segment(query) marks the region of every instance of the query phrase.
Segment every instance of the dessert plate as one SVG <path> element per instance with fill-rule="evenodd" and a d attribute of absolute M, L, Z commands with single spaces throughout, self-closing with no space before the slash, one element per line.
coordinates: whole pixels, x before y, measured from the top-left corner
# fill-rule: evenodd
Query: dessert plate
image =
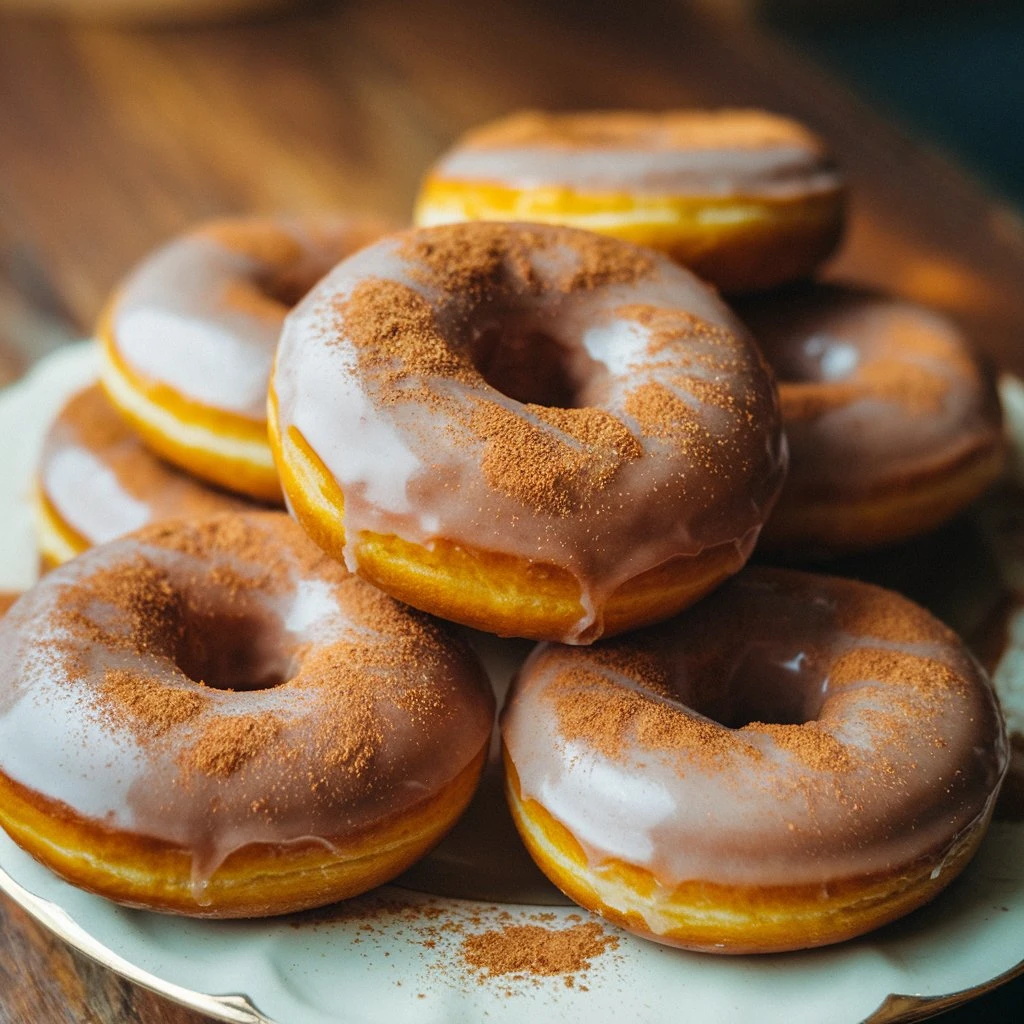
<path fill-rule="evenodd" d="M 491 770 L 469 814 L 439 849 L 398 883 L 325 910 L 273 920 L 229 922 L 198 921 L 129 910 L 71 887 L 31 859 L 0 831 L 0 888 L 46 927 L 117 973 L 220 1020 L 246 1024 L 493 1022 L 588 1020 L 591 1024 L 679 1019 L 681 1006 L 693 1019 L 764 1024 L 917 1020 L 1024 972 L 1024 823 L 996 822 L 972 865 L 938 900 L 907 918 L 858 940 L 816 951 L 759 957 L 716 957 L 673 950 L 632 937 L 566 902 L 538 875 L 519 843 L 504 810 L 497 773 Z M 53 355 L 0 397 L 0 470 L 6 483 L 0 497 L 0 589 L 21 589 L 35 576 L 30 505 L 32 472 L 44 428 L 66 395 L 95 376 L 95 355 L 83 344 Z M 529 644 L 475 636 L 500 694 Z M 534 948 L 546 949 L 549 974 L 541 973 L 522 954 Z"/>

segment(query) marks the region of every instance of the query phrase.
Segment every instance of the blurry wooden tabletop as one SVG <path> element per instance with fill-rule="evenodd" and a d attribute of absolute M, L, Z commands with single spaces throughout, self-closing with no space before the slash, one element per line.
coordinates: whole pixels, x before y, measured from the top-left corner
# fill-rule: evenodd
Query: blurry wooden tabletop
<path fill-rule="evenodd" d="M 408 218 L 419 177 L 429 162 L 465 128 L 518 107 L 763 106 L 800 117 L 829 140 L 852 181 L 852 216 L 846 244 L 829 272 L 884 286 L 952 312 L 999 364 L 1024 373 L 1024 227 L 949 163 L 877 115 L 777 38 L 706 3 L 655 0 L 645 5 L 597 0 L 345 0 L 339 3 L 295 4 L 278 16 L 242 23 L 196 27 L 121 28 L 0 16 L 0 382 L 11 379 L 30 361 L 90 330 L 107 295 L 129 266 L 156 244 L 197 219 L 230 212 L 354 209 Z M 206 1019 L 130 984 L 73 952 L 0 896 L 0 1023 L 182 1024 Z M 943 1018 L 953 1022 L 1009 1020 L 1024 1003 L 1024 978 Z"/>

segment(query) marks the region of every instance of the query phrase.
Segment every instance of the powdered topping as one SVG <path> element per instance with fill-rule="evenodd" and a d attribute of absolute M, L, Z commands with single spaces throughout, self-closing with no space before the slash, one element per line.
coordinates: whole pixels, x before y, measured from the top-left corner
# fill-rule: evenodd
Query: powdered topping
<path fill-rule="evenodd" d="M 394 384 L 438 378 L 471 382 L 477 379 L 477 374 L 464 354 L 457 352 L 438 330 L 433 310 L 428 301 L 416 291 L 397 282 L 380 279 L 369 279 L 360 283 L 341 308 L 347 338 L 356 346 L 361 368 L 377 377 L 381 384 Z M 385 393 L 386 398 L 398 397 L 391 393 Z"/>
<path fill-rule="evenodd" d="M 380 889 L 294 920 L 292 928 L 341 927 L 352 936 L 352 954 L 370 959 L 382 952 L 386 958 L 399 947 L 409 956 L 415 956 L 430 973 L 433 985 L 451 984 L 461 989 L 469 982 L 496 987 L 500 994 L 509 998 L 530 993 L 554 979 L 567 988 L 588 991 L 587 975 L 598 967 L 614 970 L 619 961 L 620 938 L 602 923 L 581 912 L 531 911 L 467 901 L 443 901 L 406 891 Z"/>
<path fill-rule="evenodd" d="M 756 148 L 779 145 L 799 146 L 815 154 L 822 152 L 824 147 L 820 140 L 795 121 L 758 110 L 726 110 L 712 111 L 689 110 L 654 113 L 604 111 L 562 114 L 533 111 L 523 111 L 475 130 L 465 136 L 462 145 L 479 149 L 503 148 L 511 146 L 539 146 L 570 149 L 613 149 L 641 147 L 659 150 L 675 149 Z"/>
<path fill-rule="evenodd" d="M 640 456 L 641 450 L 627 428 L 610 414 L 594 409 L 558 410 L 527 406 L 524 412 L 560 429 L 562 437 L 497 402 L 477 401 L 470 422 L 470 429 L 486 442 L 481 469 L 491 487 L 509 495 L 536 511 L 563 516 L 576 515 L 588 504 L 588 494 L 605 488 L 624 464 Z"/>
<path fill-rule="evenodd" d="M 717 723 L 686 713 L 675 696 L 639 688 L 633 689 L 586 668 L 561 670 L 547 688 L 546 699 L 554 704 L 559 732 L 565 741 L 580 742 L 591 746 L 610 758 L 621 758 L 628 749 L 664 753 L 686 751 L 708 765 L 737 754 L 758 758 L 758 750 Z"/>
<path fill-rule="evenodd" d="M 500 291 L 524 294 L 536 294 L 552 290 L 564 293 L 590 290 L 612 284 L 631 284 L 653 273 L 654 263 L 649 252 L 604 236 L 549 227 L 539 230 L 527 226 L 483 223 L 445 225 L 426 232 L 410 232 L 398 252 L 411 266 L 410 274 L 417 283 L 462 301 L 478 302 Z M 573 253 L 570 267 L 556 278 L 540 274 L 536 260 L 560 249 Z"/>
<path fill-rule="evenodd" d="M 239 715 L 213 719 L 203 730 L 194 744 L 183 752 L 180 759 L 186 770 L 198 771 L 211 776 L 225 777 L 230 776 L 251 760 L 266 753 L 279 734 L 280 722 L 275 715 Z"/>
<path fill-rule="evenodd" d="M 784 724 L 752 722 L 743 727 L 744 731 L 760 733 L 771 738 L 779 749 L 784 750 L 809 768 L 817 771 L 841 774 L 850 771 L 855 764 L 850 752 L 833 736 L 815 722 L 799 724 Z"/>
<path fill-rule="evenodd" d="M 174 727 L 191 721 L 208 706 L 208 697 L 194 690 L 160 684 L 151 675 L 125 669 L 107 669 L 96 695 L 96 706 L 99 713 L 106 717 L 113 728 L 125 728 L 133 732 L 144 742 L 163 735 Z"/>
<path fill-rule="evenodd" d="M 618 947 L 618 939 L 606 932 L 602 925 L 596 922 L 586 922 L 562 929 L 530 924 L 512 925 L 466 936 L 461 945 L 462 954 L 467 964 L 487 977 L 514 975 L 528 977 L 578 974 L 589 969 L 597 957 Z"/>

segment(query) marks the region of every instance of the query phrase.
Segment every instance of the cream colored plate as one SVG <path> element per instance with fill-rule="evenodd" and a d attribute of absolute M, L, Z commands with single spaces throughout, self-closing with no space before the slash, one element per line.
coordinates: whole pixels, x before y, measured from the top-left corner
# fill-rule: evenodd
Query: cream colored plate
<path fill-rule="evenodd" d="M 36 863 L 0 833 L 0 888 L 49 929 L 117 973 L 221 1020 L 247 1024 L 321 1024 L 325 1022 L 522 1022 L 537 1024 L 585 1019 L 591 1024 L 687 1019 L 788 1024 L 919 1019 L 1024 970 L 1024 824 L 996 824 L 972 866 L 937 901 L 910 917 L 862 939 L 823 950 L 767 957 L 719 958 L 670 950 L 608 928 L 620 945 L 601 955 L 569 986 L 565 978 L 481 978 L 465 966 L 460 944 L 472 933 L 524 923 L 559 928 L 597 919 L 564 903 L 539 879 L 509 831 L 492 785 L 474 810 L 491 824 L 476 834 L 466 825 L 406 882 L 439 890 L 505 896 L 507 904 L 427 895 L 394 885 L 322 914 L 255 922 L 202 922 L 128 910 L 70 887 Z M 26 587 L 35 573 L 28 507 L 32 468 L 45 424 L 65 395 L 92 377 L 94 359 L 84 345 L 52 356 L 24 381 L 0 396 L 0 476 L 8 485 L 0 500 L 0 589 Z M 500 690 L 527 644 L 481 641 Z"/>

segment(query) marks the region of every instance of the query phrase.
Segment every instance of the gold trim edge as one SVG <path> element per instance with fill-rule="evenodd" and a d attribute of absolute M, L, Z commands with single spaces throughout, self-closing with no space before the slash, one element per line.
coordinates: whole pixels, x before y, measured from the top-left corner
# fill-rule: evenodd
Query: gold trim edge
<path fill-rule="evenodd" d="M 1024 959 L 1019 963 L 986 982 L 948 994 L 924 996 L 918 995 L 889 994 L 872 1014 L 860 1024 L 914 1024 L 963 1005 L 974 999 L 987 994 L 1020 977 L 1024 977 Z"/>
<path fill-rule="evenodd" d="M 198 992 L 162 979 L 133 964 L 108 948 L 88 933 L 59 905 L 36 895 L 25 888 L 0 866 L 0 889 L 37 922 L 78 951 L 123 978 L 189 1009 L 195 1010 L 228 1024 L 278 1024 L 273 1019 L 263 1014 L 246 994 L 215 995 Z"/>

